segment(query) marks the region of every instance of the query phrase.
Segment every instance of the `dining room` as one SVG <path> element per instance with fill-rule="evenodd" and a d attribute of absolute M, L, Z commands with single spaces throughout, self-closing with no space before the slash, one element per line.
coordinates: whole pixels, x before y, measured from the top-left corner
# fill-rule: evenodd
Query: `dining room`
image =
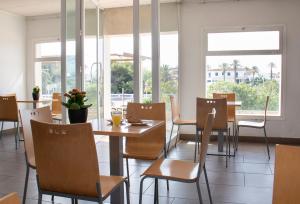
<path fill-rule="evenodd" d="M 130 203 L 207 204 L 300 204 L 300 184 L 300 130 L 298 122 L 300 96 L 298 90 L 300 36 L 300 2 L 296 0 L 89 0 L 50 0 L 46 1 L 30 0 L 2 0 L 0 4 L 0 123 L 0 204 L 69 203 L 106 203 L 119 204 Z"/>

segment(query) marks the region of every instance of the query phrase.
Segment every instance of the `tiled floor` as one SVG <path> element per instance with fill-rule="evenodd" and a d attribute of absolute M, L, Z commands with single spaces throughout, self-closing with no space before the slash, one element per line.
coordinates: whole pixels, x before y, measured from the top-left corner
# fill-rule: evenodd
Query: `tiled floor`
<path fill-rule="evenodd" d="M 272 198 L 273 175 L 274 161 L 274 147 L 271 148 L 271 161 L 267 159 L 265 148 L 264 144 L 258 144 L 240 143 L 238 155 L 234 158 L 230 158 L 228 168 L 225 168 L 225 157 L 208 156 L 206 165 L 213 198 L 215 204 L 241 203 L 248 204 L 272 204 Z M 24 149 L 21 142 L 21 147 L 16 151 L 14 148 L 14 138 L 11 136 L 4 136 L 0 141 L 0 196 L 7 193 L 15 191 L 21 196 L 23 192 L 25 173 L 25 164 Z M 165 181 L 161 181 L 159 187 L 160 203 L 179 204 L 190 204 L 199 203 L 197 198 L 196 187 L 194 184 L 185 184 L 174 182 L 170 182 L 170 192 L 167 191 Z M 131 203 L 138 203 L 139 183 L 140 175 L 147 167 L 151 163 L 132 160 L 130 160 L 131 186 Z M 99 158 L 99 163 L 101 174 L 109 175 L 108 141 L 106 137 L 97 137 L 97 147 Z M 193 159 L 193 153 L 194 143 L 189 143 L 181 142 L 176 149 L 171 150 L 169 158 L 189 160 Z M 37 190 L 35 178 L 35 172 L 30 173 L 30 178 L 27 204 L 33 204 L 37 203 Z M 145 204 L 153 203 L 153 181 L 151 179 L 144 181 L 144 195 L 143 200 Z M 203 178 L 201 178 L 201 189 L 205 202 L 208 203 L 208 197 L 205 183 Z M 55 203 L 71 203 L 69 199 L 55 197 Z M 50 203 L 50 196 L 43 196 L 43 203 Z M 216 145 L 211 145 L 209 152 L 215 151 Z M 88 202 L 80 201 L 79 203 L 90 203 Z"/>

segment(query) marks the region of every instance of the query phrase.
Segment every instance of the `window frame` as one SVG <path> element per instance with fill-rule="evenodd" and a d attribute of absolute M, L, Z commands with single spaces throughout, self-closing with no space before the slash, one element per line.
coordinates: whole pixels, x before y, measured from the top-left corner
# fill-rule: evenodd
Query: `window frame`
<path fill-rule="evenodd" d="M 287 73 L 286 64 L 286 29 L 284 25 L 272 25 L 268 26 L 248 26 L 226 27 L 204 28 L 202 31 L 202 66 L 202 70 L 201 75 L 202 73 L 203 88 L 202 90 L 203 96 L 208 97 L 206 92 L 207 88 L 207 84 L 206 82 L 207 78 L 206 73 L 206 56 L 229 56 L 240 55 L 244 56 L 249 55 L 281 55 L 282 60 L 281 61 L 281 75 L 280 92 L 279 111 L 279 115 L 274 115 L 268 116 L 268 119 L 275 120 L 285 120 L 285 111 L 286 103 L 285 99 L 286 91 L 286 71 Z M 244 50 L 236 51 L 238 50 L 228 51 L 229 50 L 223 51 L 208 51 L 208 34 L 211 33 L 241 32 L 259 32 L 262 31 L 279 31 L 279 50 Z M 237 114 L 238 119 L 263 119 L 263 115 L 259 114 Z"/>
<path fill-rule="evenodd" d="M 34 85 L 38 85 L 41 86 L 41 84 L 37 84 L 37 75 L 36 66 L 35 68 L 36 63 L 41 62 L 61 62 L 61 53 L 60 56 L 44 57 L 37 57 L 36 53 L 37 51 L 36 47 L 38 44 L 49 43 L 61 43 L 61 40 L 56 38 L 44 38 L 46 39 L 41 39 L 33 40 L 33 60 L 33 67 Z"/>

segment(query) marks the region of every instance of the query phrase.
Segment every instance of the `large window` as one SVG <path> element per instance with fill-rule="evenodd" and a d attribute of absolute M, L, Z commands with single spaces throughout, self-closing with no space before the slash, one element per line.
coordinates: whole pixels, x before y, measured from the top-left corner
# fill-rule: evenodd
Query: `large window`
<path fill-rule="evenodd" d="M 46 42 L 44 43 L 39 43 L 35 44 L 35 84 L 41 87 L 41 92 L 42 96 L 47 97 L 52 97 L 52 93 L 57 92 L 61 92 L 61 55 L 61 46 L 60 42 Z"/>
<path fill-rule="evenodd" d="M 238 31 L 219 32 L 207 32 L 206 35 L 207 42 L 205 59 L 206 63 L 206 96 L 211 97 L 214 92 L 232 92 L 236 93 L 237 100 L 242 101 L 242 106 L 238 110 L 238 114 L 251 115 L 259 115 L 263 114 L 266 97 L 270 96 L 269 110 L 268 114 L 278 116 L 281 114 L 281 92 L 282 70 L 282 58 L 283 54 L 282 47 L 282 29 L 279 27 L 273 27 L 269 29 L 261 29 L 251 30 L 244 28 Z"/>

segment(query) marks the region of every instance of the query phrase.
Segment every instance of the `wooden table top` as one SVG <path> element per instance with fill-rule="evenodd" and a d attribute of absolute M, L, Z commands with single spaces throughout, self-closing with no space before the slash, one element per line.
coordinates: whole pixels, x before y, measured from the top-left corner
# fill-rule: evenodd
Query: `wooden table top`
<path fill-rule="evenodd" d="M 119 127 L 116 127 L 112 125 L 109 121 L 103 119 L 97 120 L 99 119 L 96 119 L 89 121 L 92 125 L 94 134 L 97 135 L 104 135 L 120 137 L 139 137 L 144 134 L 148 133 L 148 132 L 153 130 L 164 125 L 164 121 L 148 120 L 143 120 L 143 122 L 147 123 L 147 125 L 141 126 L 134 126 L 128 123 L 123 124 Z"/>
<path fill-rule="evenodd" d="M 45 99 L 35 100 L 32 99 L 28 100 L 17 100 L 17 103 L 48 103 L 52 102 L 52 99 Z"/>
<path fill-rule="evenodd" d="M 242 104 L 242 102 L 240 101 L 227 101 L 227 106 L 235 106 L 240 107 Z"/>

